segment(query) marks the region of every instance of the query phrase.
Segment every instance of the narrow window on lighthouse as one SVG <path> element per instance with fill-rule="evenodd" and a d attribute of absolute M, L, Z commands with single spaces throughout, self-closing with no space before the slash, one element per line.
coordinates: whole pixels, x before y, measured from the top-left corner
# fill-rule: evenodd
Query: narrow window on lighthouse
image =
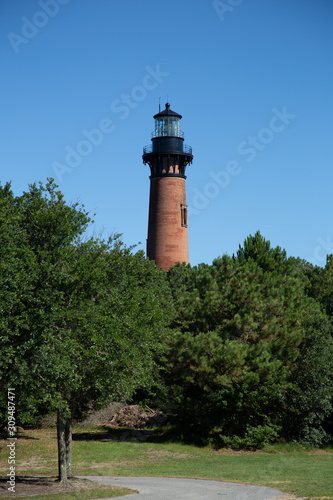
<path fill-rule="evenodd" d="M 181 226 L 186 227 L 187 227 L 188 224 L 187 217 L 188 216 L 187 211 L 188 208 L 187 205 L 183 204 L 181 204 Z"/>

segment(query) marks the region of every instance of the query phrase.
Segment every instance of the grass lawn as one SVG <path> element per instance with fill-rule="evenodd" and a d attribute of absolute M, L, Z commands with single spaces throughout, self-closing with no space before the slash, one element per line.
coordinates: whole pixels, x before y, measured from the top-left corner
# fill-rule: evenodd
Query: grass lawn
<path fill-rule="evenodd" d="M 151 440 L 140 441 L 118 440 L 116 435 L 100 428 L 76 428 L 73 434 L 72 467 L 74 475 L 114 475 L 188 477 L 255 484 L 269 486 L 297 496 L 313 499 L 333 499 L 333 450 L 307 450 L 299 446 L 274 446 L 264 451 L 250 452 L 235 452 L 227 450 L 215 450 L 209 447 L 199 447 L 170 442 L 155 442 Z M 16 452 L 16 475 L 21 476 L 57 476 L 57 445 L 55 429 L 25 431 L 17 441 Z M 0 474 L 3 478 L 8 473 L 6 440 L 1 440 L 1 461 Z M 94 498 L 101 498 L 101 493 L 94 497 L 91 489 L 87 497 L 69 496 L 64 493 L 59 497 L 46 496 L 51 499 Z M 122 434 L 129 437 L 129 433 Z M 10 498 L 15 499 L 12 493 Z"/>

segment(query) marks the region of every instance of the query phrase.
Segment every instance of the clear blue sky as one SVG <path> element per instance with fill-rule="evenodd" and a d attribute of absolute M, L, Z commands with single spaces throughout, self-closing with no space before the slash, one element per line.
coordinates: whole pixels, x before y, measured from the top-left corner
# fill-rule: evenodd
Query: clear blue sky
<path fill-rule="evenodd" d="M 193 147 L 194 160 L 187 170 L 187 200 L 189 207 L 189 247 L 191 264 L 211 263 L 214 258 L 225 253 L 232 255 L 247 236 L 258 230 L 275 245 L 285 248 L 288 255 L 298 256 L 320 265 L 325 265 L 325 253 L 333 253 L 333 171 L 332 167 L 333 67 L 333 2 L 329 0 L 180 0 L 2 0 L 0 4 L 1 112 L 0 122 L 1 144 L 1 183 L 11 180 L 15 194 L 21 194 L 31 182 L 55 177 L 68 202 L 79 200 L 95 215 L 94 231 L 106 237 L 113 232 L 121 232 L 126 245 L 140 243 L 139 248 L 146 248 L 149 190 L 149 167 L 142 164 L 142 147 L 150 143 L 154 115 L 168 99 L 172 109 L 183 115 L 182 124 L 186 143 Z"/>

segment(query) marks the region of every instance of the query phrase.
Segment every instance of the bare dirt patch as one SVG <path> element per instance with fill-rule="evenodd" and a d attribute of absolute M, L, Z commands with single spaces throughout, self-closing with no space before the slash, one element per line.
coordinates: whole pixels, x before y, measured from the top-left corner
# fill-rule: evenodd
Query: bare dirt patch
<path fill-rule="evenodd" d="M 84 490 L 100 488 L 105 489 L 101 485 L 89 480 L 76 478 L 69 479 L 68 484 L 62 484 L 58 482 L 56 478 L 44 476 L 17 476 L 16 478 L 15 493 L 8 490 L 7 478 L 0 478 L 0 498 L 24 497 L 38 495 L 43 495 L 47 496 L 51 494 L 72 493 Z M 109 486 L 106 488 L 117 489 Z"/>
<path fill-rule="evenodd" d="M 303 498 L 298 498 L 293 495 L 291 495 L 287 494 L 282 496 L 274 498 L 273 500 L 306 500 Z"/>
<path fill-rule="evenodd" d="M 322 449 L 314 449 L 310 451 L 307 453 L 310 455 L 332 455 L 332 453 L 333 452 Z M 331 497 L 326 497 L 329 498 Z M 325 498 L 324 496 L 323 498 Z"/>
<path fill-rule="evenodd" d="M 216 449 L 216 454 L 221 455 L 219 454 L 228 455 L 238 456 L 241 455 L 252 455 L 255 453 L 259 453 L 262 451 L 260 450 L 254 450 L 256 451 L 250 450 L 242 450 L 244 449 L 239 450 L 235 450 L 231 448 L 221 448 L 217 450 Z"/>

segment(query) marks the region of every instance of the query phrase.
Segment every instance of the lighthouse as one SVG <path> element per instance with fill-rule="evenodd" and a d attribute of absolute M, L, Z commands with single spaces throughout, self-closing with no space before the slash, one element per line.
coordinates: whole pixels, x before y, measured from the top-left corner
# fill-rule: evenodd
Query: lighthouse
<path fill-rule="evenodd" d="M 155 127 L 152 133 L 151 144 L 143 148 L 143 162 L 150 166 L 150 190 L 147 245 L 147 256 L 150 260 L 154 260 L 157 266 L 167 271 L 176 262 L 189 262 L 188 245 L 188 214 L 186 200 L 185 177 L 185 170 L 187 165 L 192 163 L 193 157 L 191 147 L 184 144 L 184 135 L 181 129 L 180 123 L 182 116 L 170 109 L 170 104 L 166 103 L 165 110 L 161 111 L 153 117 L 155 121 Z"/>

